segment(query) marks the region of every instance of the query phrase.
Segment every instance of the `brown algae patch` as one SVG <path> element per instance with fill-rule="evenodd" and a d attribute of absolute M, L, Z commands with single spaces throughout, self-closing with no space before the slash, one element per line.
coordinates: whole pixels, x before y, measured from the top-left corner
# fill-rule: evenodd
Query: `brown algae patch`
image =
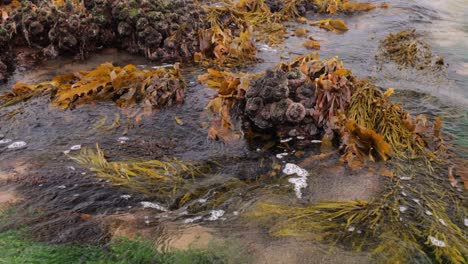
<path fill-rule="evenodd" d="M 436 67 L 440 67 L 444 65 L 444 59 L 441 57 L 437 57 L 433 55 L 431 48 L 428 44 L 421 39 L 421 35 L 416 32 L 416 30 L 406 30 L 396 33 L 390 33 L 385 39 L 381 41 L 380 47 L 381 49 L 380 53 L 376 56 L 378 60 L 383 62 L 386 60 L 390 60 L 396 63 L 401 68 L 411 67 L 419 69 L 423 69 L 436 66 Z"/>

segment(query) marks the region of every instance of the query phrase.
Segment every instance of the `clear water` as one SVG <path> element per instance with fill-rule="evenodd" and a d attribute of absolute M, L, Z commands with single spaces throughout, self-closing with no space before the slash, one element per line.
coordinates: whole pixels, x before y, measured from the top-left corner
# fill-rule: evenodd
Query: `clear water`
<path fill-rule="evenodd" d="M 273 152 L 256 152 L 257 144 L 242 141 L 232 147 L 208 140 L 206 126 L 210 116 L 205 112 L 205 105 L 213 95 L 212 91 L 196 83 L 196 77 L 205 71 L 199 67 L 182 65 L 188 87 L 185 104 L 179 107 L 171 107 L 154 114 L 137 125 L 111 102 L 79 107 L 72 111 L 61 111 L 47 104 L 47 98 L 39 98 L 26 103 L 0 110 L 0 134 L 15 141 L 25 141 L 28 147 L 12 151 L 0 144 L 0 174 L 23 176 L 22 183 L 27 183 L 37 188 L 36 198 L 38 203 L 48 203 L 51 210 L 54 206 L 78 211 L 105 215 L 128 210 L 125 206 L 135 206 L 147 197 L 134 194 L 133 198 L 123 204 L 117 201 L 127 190 L 104 188 L 103 184 L 85 178 L 92 173 L 68 160 L 62 153 L 73 145 L 92 146 L 97 142 L 112 160 L 133 158 L 154 159 L 168 156 L 197 161 L 222 160 L 224 167 L 199 184 L 211 184 L 233 178 L 256 178 L 267 170 L 262 164 L 278 163 Z M 384 88 L 393 87 L 398 91 L 391 98 L 411 112 L 438 116 L 442 118 L 445 133 L 451 136 L 450 142 L 456 145 L 460 155 L 467 158 L 468 138 L 468 10 L 466 0 L 414 1 L 393 0 L 389 9 L 377 9 L 370 12 L 350 16 L 340 15 L 350 29 L 346 34 L 335 34 L 310 26 L 310 35 L 322 42 L 320 53 L 322 57 L 338 56 L 360 78 L 372 78 L 377 85 Z M 356 263 L 372 262 L 363 254 L 337 249 L 331 255 L 327 246 L 310 242 L 287 238 L 273 239 L 252 223 L 240 223 L 233 213 L 249 207 L 257 200 L 268 199 L 272 192 L 265 192 L 262 196 L 252 197 L 246 192 L 243 199 L 233 199 L 231 204 L 226 205 L 226 222 L 209 223 L 221 237 L 227 229 L 231 235 L 240 238 L 254 250 L 260 263 L 308 263 L 313 258 L 318 263 Z M 414 27 L 432 47 L 434 53 L 444 57 L 449 66 L 446 72 L 430 73 L 411 70 L 399 71 L 395 65 L 389 64 L 379 71 L 374 57 L 378 50 L 379 41 L 391 32 L 396 32 Z M 304 201 L 364 199 L 369 199 L 381 189 L 381 180 L 371 175 L 353 174 L 341 168 L 328 167 L 326 163 L 316 167 L 304 194 Z M 7 91 L 16 81 L 35 82 L 47 80 L 58 74 L 80 70 L 89 70 L 103 62 L 109 61 L 122 65 L 130 63 L 150 67 L 156 65 L 142 58 L 110 50 L 93 56 L 85 62 L 78 62 L 67 59 L 51 61 L 38 66 L 33 70 L 16 72 L 10 82 L 0 86 L 0 92 Z M 259 44 L 264 62 L 248 70 L 253 72 L 262 71 L 280 62 L 280 56 L 288 57 L 309 53 L 302 45 L 303 38 L 290 37 L 284 44 L 274 47 L 269 47 Z M 121 119 L 122 127 L 106 131 L 102 129 L 109 126 L 118 114 Z M 57 200 L 77 193 L 84 194 L 82 199 Z M 117 139 L 124 135 L 129 138 L 128 144 L 121 145 Z M 173 120 L 177 116 L 186 123 L 181 127 Z M 280 198 L 294 201 L 295 197 L 291 187 L 291 196 Z M 288 27 L 292 31 L 300 25 L 291 22 Z M 329 17 L 324 15 L 310 18 L 316 20 Z M 294 161 L 293 157 L 286 157 L 284 161 Z M 11 116 L 11 112 L 16 110 L 18 114 Z M 64 184 L 67 188 L 56 188 Z"/>

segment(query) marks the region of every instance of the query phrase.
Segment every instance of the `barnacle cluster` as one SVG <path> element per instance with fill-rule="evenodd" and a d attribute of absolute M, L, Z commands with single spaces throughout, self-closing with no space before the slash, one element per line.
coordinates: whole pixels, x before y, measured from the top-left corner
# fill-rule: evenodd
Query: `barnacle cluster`
<path fill-rule="evenodd" d="M 269 8 L 272 13 L 280 12 L 286 8 L 284 7 L 289 4 L 293 6 L 297 11 L 300 16 L 304 16 L 307 11 L 316 11 L 317 7 L 312 1 L 302 0 L 291 1 L 271 0 L 266 0 L 265 3 Z"/>
<path fill-rule="evenodd" d="M 203 21 L 204 11 L 196 6 L 192 1 L 118 1 L 98 0 L 96 1 L 87 1 L 82 5 L 67 1 L 62 5 L 56 5 L 48 1 L 42 2 L 37 5 L 25 0 L 21 7 L 14 11 L 4 24 L 5 29 L 12 37 L 12 41 L 15 45 L 41 48 L 45 55 L 54 57 L 65 53 L 78 54 L 84 57 L 86 53 L 103 46 L 116 46 L 133 53 L 140 53 L 151 59 L 172 59 L 192 57 L 198 49 L 197 31 L 205 25 Z"/>
<path fill-rule="evenodd" d="M 173 1 L 157 0 L 159 1 L 134 1 L 128 0 L 122 1 L 101 0 L 97 1 L 88 1 L 84 4 L 92 14 L 95 20 L 99 20 L 101 24 L 101 28 L 111 28 L 113 34 L 118 39 L 118 44 L 121 48 L 131 52 L 143 54 L 150 59 L 167 60 L 167 59 L 188 58 L 193 56 L 195 52 L 199 50 L 198 39 L 198 30 L 205 27 L 204 16 L 204 10 L 200 8 L 192 1 L 177 0 Z"/>
<path fill-rule="evenodd" d="M 61 6 L 55 6 L 47 2 L 42 3 L 37 6 L 25 0 L 21 7 L 15 10 L 10 17 L 4 24 L 12 39 L 10 45 L 20 46 L 26 46 L 40 49 L 46 57 L 55 57 L 61 54 L 80 54 L 83 58 L 86 52 L 93 50 L 101 44 L 97 42 L 100 33 L 99 29 L 99 25 L 94 22 L 90 14 L 69 2 Z"/>
<path fill-rule="evenodd" d="M 14 67 L 13 60 L 13 54 L 10 47 L 9 43 L 10 39 L 9 35 L 7 31 L 3 26 L 4 25 L 0 25 L 0 82 L 6 79 L 9 72 L 13 71 Z"/>
<path fill-rule="evenodd" d="M 338 115 L 339 110 L 344 111 L 350 99 L 353 78 L 348 70 L 343 68 L 341 63 L 335 58 L 328 60 L 313 59 L 309 57 L 295 62 L 290 65 L 281 65 L 275 69 L 267 71 L 263 77 L 252 81 L 250 86 L 246 93 L 245 113 L 250 124 L 258 130 L 266 132 L 274 131 L 279 138 L 296 137 L 303 140 L 320 139 L 326 131 L 330 133 L 333 126 L 330 122 L 331 118 Z"/>

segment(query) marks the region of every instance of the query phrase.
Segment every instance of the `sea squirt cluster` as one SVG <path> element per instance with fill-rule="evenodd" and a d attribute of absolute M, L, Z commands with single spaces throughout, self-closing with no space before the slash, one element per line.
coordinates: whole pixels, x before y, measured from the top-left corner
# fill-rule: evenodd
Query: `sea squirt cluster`
<path fill-rule="evenodd" d="M 204 10 L 192 1 L 177 0 L 173 1 L 121 1 L 97 0 L 95 1 L 85 1 L 84 5 L 67 1 L 61 5 L 57 5 L 49 1 L 39 2 L 22 1 L 21 6 L 14 10 L 0 25 L 0 48 L 2 52 L 0 67 L 0 72 L 4 72 L 8 61 L 14 61 L 4 55 L 6 51 L 18 48 L 28 48 L 36 52 L 36 57 L 56 57 L 60 55 L 78 55 L 82 58 L 86 57 L 87 53 L 98 50 L 104 47 L 117 47 L 132 53 L 144 55 L 149 59 L 158 60 L 172 60 L 184 58 L 190 58 L 199 50 L 198 31 L 206 26 Z"/>
<path fill-rule="evenodd" d="M 147 58 L 155 60 L 165 60 L 191 57 L 199 50 L 198 37 L 198 31 L 206 26 L 204 19 L 205 14 L 203 9 L 198 6 L 191 0 L 187 1 L 183 0 L 167 1 L 162 0 L 154 1 L 122 1 L 101 0 L 97 1 L 86 1 L 85 5 L 92 14 L 96 21 L 98 19 L 102 29 L 107 30 L 111 29 L 113 31 L 108 33 L 114 35 L 121 48 L 132 53 L 144 54 Z"/>
<path fill-rule="evenodd" d="M 270 70 L 261 78 L 253 82 L 246 94 L 246 101 L 245 112 L 248 118 L 257 129 L 264 130 L 273 129 L 280 137 L 289 136 L 300 136 L 310 138 L 321 134 L 313 118 L 313 108 L 316 101 L 315 94 L 315 88 L 312 82 L 306 82 L 308 77 L 298 70 L 287 72 L 281 69 Z"/>
<path fill-rule="evenodd" d="M 304 60 L 295 62 L 289 65 L 284 64 L 274 69 L 268 71 L 260 78 L 251 81 L 249 88 L 246 93 L 245 114 L 249 125 L 260 132 L 274 132 L 279 138 L 296 137 L 301 140 L 308 140 L 321 139 L 325 133 L 332 140 L 334 125 L 331 120 L 345 110 L 351 98 L 354 78 L 348 69 L 343 68 L 342 63 L 335 58 L 327 60 L 314 59 L 310 57 Z"/>

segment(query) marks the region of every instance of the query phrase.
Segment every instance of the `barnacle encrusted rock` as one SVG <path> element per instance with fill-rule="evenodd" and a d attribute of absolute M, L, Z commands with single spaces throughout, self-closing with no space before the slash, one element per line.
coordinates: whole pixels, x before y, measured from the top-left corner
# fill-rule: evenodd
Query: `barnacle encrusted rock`
<path fill-rule="evenodd" d="M 264 77 L 252 82 L 246 94 L 246 101 L 245 112 L 248 118 L 255 128 L 262 130 L 268 129 L 274 131 L 280 136 L 291 134 L 309 138 L 317 134 L 317 129 L 307 129 L 307 125 L 314 122 L 311 115 L 315 101 L 315 91 L 311 82 L 306 83 L 308 77 L 297 69 L 287 72 L 281 69 L 267 71 Z"/>
<path fill-rule="evenodd" d="M 321 139 L 328 130 L 328 138 L 333 138 L 334 123 L 331 119 L 338 116 L 340 112 L 343 113 L 350 100 L 352 92 L 354 78 L 349 70 L 344 68 L 338 59 L 320 60 L 312 56 L 309 56 L 289 64 L 283 64 L 271 70 L 266 71 L 263 76 L 251 82 L 246 94 L 245 114 L 247 118 L 248 126 L 262 132 L 275 134 L 278 138 L 295 137 L 299 140 Z"/>

